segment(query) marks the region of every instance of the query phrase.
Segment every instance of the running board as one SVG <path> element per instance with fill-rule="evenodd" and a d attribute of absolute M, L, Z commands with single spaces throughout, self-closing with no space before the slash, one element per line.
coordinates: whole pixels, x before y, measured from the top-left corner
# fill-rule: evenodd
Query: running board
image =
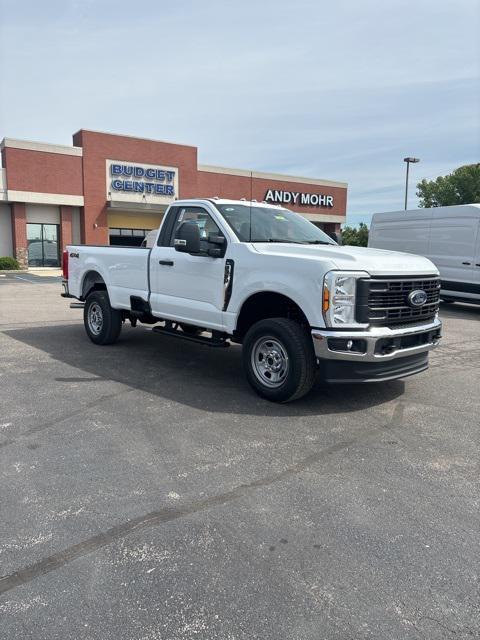
<path fill-rule="evenodd" d="M 212 347 L 222 348 L 229 347 L 230 343 L 225 338 L 223 333 L 218 331 L 212 331 L 212 337 L 210 338 L 198 336 L 191 336 L 178 330 L 156 326 L 152 330 L 153 332 L 165 335 Z"/>
<path fill-rule="evenodd" d="M 83 302 L 74 302 L 70 303 L 70 308 L 73 309 L 83 309 L 85 305 L 85 303 Z"/>

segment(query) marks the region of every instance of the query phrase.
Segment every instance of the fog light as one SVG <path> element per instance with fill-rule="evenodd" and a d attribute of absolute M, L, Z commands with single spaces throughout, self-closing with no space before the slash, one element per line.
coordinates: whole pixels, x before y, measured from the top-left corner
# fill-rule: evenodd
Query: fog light
<path fill-rule="evenodd" d="M 361 339 L 354 339 L 328 338 L 328 348 L 332 351 L 336 351 L 358 353 L 365 353 L 367 346 L 365 340 Z"/>

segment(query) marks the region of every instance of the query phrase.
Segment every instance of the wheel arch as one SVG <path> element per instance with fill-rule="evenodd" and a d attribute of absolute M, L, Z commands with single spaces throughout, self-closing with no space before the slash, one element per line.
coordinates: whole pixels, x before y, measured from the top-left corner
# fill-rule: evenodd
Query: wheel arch
<path fill-rule="evenodd" d="M 93 291 L 102 290 L 108 290 L 104 279 L 98 271 L 94 269 L 89 269 L 84 275 L 82 280 L 81 291 L 81 300 L 86 300 L 87 296 Z"/>
<path fill-rule="evenodd" d="M 235 329 L 235 336 L 240 342 L 247 332 L 254 323 L 264 319 L 276 317 L 282 317 L 294 320 L 308 328 L 310 324 L 304 312 L 298 303 L 289 296 L 275 291 L 260 291 L 249 295 L 243 302 L 240 308 Z"/>

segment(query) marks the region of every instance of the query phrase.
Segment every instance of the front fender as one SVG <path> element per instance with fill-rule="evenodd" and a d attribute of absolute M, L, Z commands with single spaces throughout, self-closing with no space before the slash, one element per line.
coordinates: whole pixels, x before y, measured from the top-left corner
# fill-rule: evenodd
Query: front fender
<path fill-rule="evenodd" d="M 246 282 L 240 278 L 241 287 L 234 287 L 227 313 L 229 317 L 228 323 L 235 330 L 240 312 L 244 304 L 251 296 L 268 292 L 280 294 L 292 300 L 302 311 L 306 317 L 310 326 L 322 328 L 325 326 L 321 309 L 323 279 L 315 280 L 304 281 L 301 286 L 294 286 L 293 282 L 281 282 L 271 274 L 262 274 L 262 278 Z"/>

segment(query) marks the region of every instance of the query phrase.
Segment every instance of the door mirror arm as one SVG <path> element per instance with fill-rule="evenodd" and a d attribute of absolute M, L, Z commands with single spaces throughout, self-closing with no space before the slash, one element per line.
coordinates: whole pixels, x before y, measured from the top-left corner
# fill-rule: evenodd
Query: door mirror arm
<path fill-rule="evenodd" d="M 227 245 L 226 238 L 222 235 L 211 233 L 208 236 L 208 244 L 214 246 L 209 246 L 207 250 L 207 254 L 211 257 L 218 258 L 223 258 L 226 252 Z"/>
<path fill-rule="evenodd" d="M 224 254 L 224 250 L 222 248 L 216 247 L 209 247 L 207 250 L 206 254 L 210 257 L 217 258 L 222 258 Z"/>
<path fill-rule="evenodd" d="M 221 235 L 210 233 L 208 236 L 208 243 L 213 244 L 220 245 L 224 245 L 225 243 L 225 237 Z"/>

